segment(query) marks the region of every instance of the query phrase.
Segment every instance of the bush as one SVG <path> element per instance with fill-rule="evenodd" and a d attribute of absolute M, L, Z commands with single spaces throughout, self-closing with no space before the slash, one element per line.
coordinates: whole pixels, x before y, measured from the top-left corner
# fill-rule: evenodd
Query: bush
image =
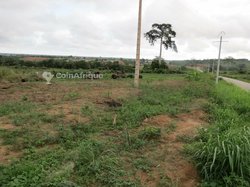
<path fill-rule="evenodd" d="M 196 162 L 201 174 L 205 180 L 204 186 L 232 186 L 230 187 L 239 186 L 249 186 L 250 176 L 250 135 L 249 118 L 249 114 L 248 110 L 250 99 L 248 93 L 234 86 L 221 83 L 213 94 L 212 104 L 207 108 L 210 115 L 210 122 L 213 124 L 207 129 L 201 129 L 199 135 L 200 142 L 193 143 L 189 149 L 193 158 Z"/>
<path fill-rule="evenodd" d="M 0 67 L 0 80 L 4 80 L 11 81 L 11 82 L 17 80 L 21 81 L 20 80 L 22 79 L 20 74 L 18 74 L 13 70 L 8 68 Z"/>
<path fill-rule="evenodd" d="M 232 129 L 228 130 L 225 134 L 219 135 L 217 137 L 210 136 L 207 142 L 203 142 L 196 145 L 196 150 L 197 150 L 194 154 L 193 158 L 197 161 L 197 165 L 200 170 L 203 177 L 207 180 L 211 180 L 224 178 L 233 174 L 243 179 L 250 180 L 250 157 L 249 159 L 250 151 L 250 128 L 245 128 L 243 129 Z"/>
<path fill-rule="evenodd" d="M 198 71 L 194 71 L 192 72 L 187 75 L 187 79 L 191 81 L 197 81 L 201 80 L 201 73 L 197 72 Z"/>

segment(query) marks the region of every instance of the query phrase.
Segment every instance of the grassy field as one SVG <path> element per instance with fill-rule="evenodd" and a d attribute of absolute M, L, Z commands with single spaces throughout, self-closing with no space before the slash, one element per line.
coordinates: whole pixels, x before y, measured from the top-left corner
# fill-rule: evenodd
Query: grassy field
<path fill-rule="evenodd" d="M 33 186 L 127 186 L 199 186 L 249 186 L 249 171 L 250 161 L 248 156 L 250 149 L 249 137 L 250 101 L 249 94 L 223 82 L 215 88 L 213 77 L 203 74 L 171 75 L 145 74 L 142 79 L 140 89 L 133 88 L 133 79 L 111 80 L 108 73 L 103 80 L 67 80 L 63 81 L 53 80 L 53 85 L 46 85 L 42 79 L 36 76 L 37 69 L 30 70 L 4 68 L 0 67 L 0 186 L 16 186 L 20 187 Z M 26 82 L 21 82 L 24 77 Z"/>
<path fill-rule="evenodd" d="M 211 102 L 207 105 L 206 110 L 208 114 L 210 126 L 207 128 L 200 129 L 199 137 L 200 141 L 195 142 L 188 147 L 193 159 L 196 161 L 198 168 L 203 178 L 205 179 L 207 186 L 215 185 L 240 186 L 249 186 L 250 176 L 250 158 L 249 160 L 250 149 L 250 94 L 240 89 L 222 82 L 215 90 Z"/>

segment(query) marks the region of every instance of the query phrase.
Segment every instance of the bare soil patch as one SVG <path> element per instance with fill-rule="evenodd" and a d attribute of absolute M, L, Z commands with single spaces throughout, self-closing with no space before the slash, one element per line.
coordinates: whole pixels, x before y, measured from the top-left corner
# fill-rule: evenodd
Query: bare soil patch
<path fill-rule="evenodd" d="M 9 119 L 5 117 L 0 117 L 0 129 L 7 130 L 12 130 L 16 128 L 17 127 L 12 124 L 11 123 Z"/>
<path fill-rule="evenodd" d="M 86 123 L 90 121 L 91 120 L 87 117 L 82 115 L 81 113 L 81 109 L 84 105 L 81 104 L 83 103 L 74 103 L 76 104 L 70 103 L 65 103 L 63 104 L 53 105 L 53 107 L 46 112 L 49 114 L 55 116 L 62 116 L 62 119 L 64 122 L 65 123 L 73 124 L 78 123 Z"/>
<path fill-rule="evenodd" d="M 161 115 L 157 116 L 153 116 L 155 117 L 145 119 L 143 123 L 146 125 L 149 124 L 154 126 L 167 127 L 170 123 L 171 121 L 172 123 L 173 119 L 167 115 Z"/>
<path fill-rule="evenodd" d="M 6 83 L 0 87 L 0 103 L 7 100 L 16 101 L 20 101 L 24 96 L 28 98 L 29 101 L 38 103 L 49 104 L 57 104 L 65 100 L 65 96 L 72 93 L 76 93 L 79 94 L 78 98 L 74 98 L 71 100 L 77 100 L 77 101 L 86 103 L 87 102 L 97 103 L 102 101 L 106 99 L 106 98 L 110 98 L 115 100 L 123 98 L 128 98 L 129 96 L 137 94 L 138 90 L 134 88 L 131 88 L 131 86 L 125 82 L 120 85 L 119 86 L 119 82 L 111 83 L 107 81 L 102 81 L 101 83 L 95 82 L 89 82 L 85 81 L 81 82 L 58 82 L 51 85 L 45 85 L 46 82 L 26 83 Z"/>
<path fill-rule="evenodd" d="M 175 117 L 171 117 L 167 115 L 161 115 L 153 117 L 144 121 L 142 129 L 148 126 L 153 126 L 158 127 L 162 129 L 162 136 L 159 145 L 151 150 L 144 150 L 146 153 L 145 157 L 149 158 L 157 163 L 156 165 L 150 173 L 146 173 L 141 171 L 136 174 L 139 179 L 140 179 L 143 186 L 150 187 L 154 187 L 158 185 L 162 178 L 162 177 L 166 177 L 169 181 L 168 185 L 174 185 L 182 187 L 194 187 L 199 185 L 200 180 L 197 171 L 195 167 L 182 153 L 183 147 L 185 143 L 178 140 L 178 137 L 183 136 L 188 136 L 192 137 L 196 135 L 197 131 L 197 128 L 201 127 L 205 123 L 204 119 L 205 115 L 201 110 L 194 110 L 193 112 L 178 115 Z M 165 133 L 164 130 L 169 127 L 175 123 L 175 130 L 169 133 Z"/>
<path fill-rule="evenodd" d="M 0 138 L 0 164 L 2 164 L 7 165 L 5 164 L 10 164 L 13 159 L 17 159 L 17 158 L 21 157 L 22 153 L 21 152 L 17 152 L 11 151 L 9 146 L 3 145 L 2 146 L 2 141 Z"/>
<path fill-rule="evenodd" d="M 13 85 L 14 84 L 4 82 L 0 82 L 0 90 L 5 90 L 10 89 Z"/>

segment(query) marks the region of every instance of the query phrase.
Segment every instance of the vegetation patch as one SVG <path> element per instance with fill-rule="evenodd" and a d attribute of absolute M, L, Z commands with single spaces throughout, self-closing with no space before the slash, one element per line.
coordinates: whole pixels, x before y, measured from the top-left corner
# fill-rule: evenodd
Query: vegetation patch
<path fill-rule="evenodd" d="M 3 93 L 12 95 L 19 94 L 18 100 L 13 102 L 1 101 L 0 108 L 0 119 L 6 120 L 3 124 L 12 124 L 14 128 L 4 128 L 0 129 L 1 146 L 7 146 L 11 151 L 23 153 L 21 157 L 7 165 L 0 166 L 0 186 L 119 186 L 144 186 L 149 183 L 158 186 L 180 185 L 192 181 L 196 184 L 199 180 L 195 169 L 182 153 L 182 145 L 190 144 L 187 149 L 197 166 L 205 185 L 233 186 L 233 184 L 247 186 L 249 179 L 249 143 L 249 94 L 229 85 L 222 83 L 216 88 L 210 75 L 203 74 L 199 75 L 199 79 L 194 78 L 188 79 L 182 75 L 176 75 L 144 74 L 140 89 L 136 89 L 131 86 L 133 82 L 129 79 L 111 80 L 104 80 L 102 85 L 98 84 L 90 84 L 81 89 L 76 82 L 66 80 L 54 85 L 56 89 L 38 84 L 39 88 L 33 83 L 26 83 L 28 88 L 19 87 L 7 89 L 3 89 Z M 203 122 L 204 112 L 200 109 L 204 104 L 203 100 L 209 101 L 203 109 L 208 113 L 208 121 L 212 125 L 201 128 Z M 46 95 L 38 94 L 39 104 L 32 103 L 31 92 L 42 93 L 46 91 Z M 62 95 L 55 92 L 59 89 L 63 90 Z M 50 106 L 46 103 L 45 98 L 49 98 Z M 200 128 L 199 133 L 195 134 L 195 128 Z M 89 120 L 80 120 L 84 117 Z M 194 178 L 189 178 L 191 173 Z M 173 170 L 179 171 L 173 174 Z"/>
<path fill-rule="evenodd" d="M 248 93 L 231 85 L 221 83 L 216 89 L 214 95 L 212 104 L 207 109 L 210 115 L 211 126 L 200 131 L 199 142 L 193 143 L 190 148 L 193 158 L 196 162 L 201 174 L 205 180 L 204 184 L 208 185 L 217 184 L 215 185 L 238 186 L 249 186 L 250 176 L 250 161 L 249 157 L 250 151 L 250 128 L 248 118 L 249 120 L 249 114 L 250 98 Z"/>
<path fill-rule="evenodd" d="M 160 128 L 150 127 L 146 127 L 145 129 L 139 132 L 138 136 L 140 139 L 149 140 L 155 140 L 160 138 L 161 136 L 161 130 Z"/>

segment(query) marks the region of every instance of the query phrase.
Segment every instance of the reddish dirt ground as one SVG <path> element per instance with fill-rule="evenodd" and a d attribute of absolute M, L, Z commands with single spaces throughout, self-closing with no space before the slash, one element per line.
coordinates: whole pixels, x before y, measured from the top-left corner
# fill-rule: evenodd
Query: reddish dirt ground
<path fill-rule="evenodd" d="M 11 160 L 17 158 L 21 156 L 21 153 L 19 152 L 15 152 L 10 150 L 11 147 L 9 146 L 3 145 L 3 142 L 0 138 L 0 164 L 7 164 L 11 163 Z M 5 117 L 1 117 L 0 120 L 0 130 L 6 130 L 11 131 L 17 128 L 17 127 L 11 124 L 9 119 Z"/>
<path fill-rule="evenodd" d="M 0 117 L 0 131 L 1 129 L 6 130 L 12 130 L 16 128 L 14 125 L 12 125 L 9 119 L 5 117 Z"/>
<path fill-rule="evenodd" d="M 121 85 L 118 81 L 113 82 L 109 81 L 110 82 L 102 81 L 101 83 L 88 81 L 82 82 L 70 82 L 70 84 L 66 82 L 57 82 L 52 85 L 46 85 L 45 82 L 25 83 L 0 83 L 0 104 L 7 101 L 18 102 L 22 101 L 23 97 L 39 106 L 38 111 L 39 112 L 54 116 L 58 115 L 62 115 L 62 119 L 65 124 L 71 124 L 86 123 L 90 121 L 90 119 L 81 114 L 81 108 L 90 105 L 96 105 L 101 108 L 107 107 L 105 101 L 114 100 L 126 99 L 132 94 L 137 94 L 139 90 L 132 88 L 127 82 Z M 10 151 L 11 147 L 3 145 L 0 141 L 0 163 L 8 164 L 10 160 L 18 157 L 22 154 Z M 0 117 L 0 130 L 7 130 L 9 131 L 19 129 L 11 123 L 10 117 Z M 48 132 L 53 135 L 54 131 L 52 126 L 48 124 L 43 124 L 40 130 Z M 72 93 L 76 93 L 78 95 L 76 98 L 66 97 Z"/>
<path fill-rule="evenodd" d="M 170 179 L 172 185 L 182 187 L 194 187 L 199 185 L 199 177 L 196 169 L 194 165 L 190 162 L 185 157 L 182 152 L 185 143 L 178 140 L 178 137 L 187 136 L 194 137 L 196 133 L 198 128 L 205 124 L 204 120 L 205 114 L 199 110 L 195 110 L 190 113 L 182 114 L 175 117 L 170 117 L 167 115 L 161 115 L 153 117 L 144 121 L 144 126 L 153 126 L 161 128 L 163 132 L 165 127 L 166 128 L 171 125 L 175 124 L 176 128 L 173 132 L 168 133 L 162 133 L 162 138 L 161 138 L 159 146 L 152 150 L 148 150 L 146 157 L 149 157 L 155 159 L 158 165 L 154 168 L 150 175 L 144 172 L 138 172 L 137 175 L 140 179 L 143 185 L 147 187 L 155 187 L 160 180 L 160 171 L 163 172 L 166 178 Z"/>
<path fill-rule="evenodd" d="M 17 152 L 11 151 L 9 146 L 2 145 L 2 141 L 0 138 L 0 164 L 10 164 L 12 160 L 17 158 L 21 156 L 22 154 L 21 152 Z"/>
<path fill-rule="evenodd" d="M 170 180 L 172 185 L 183 187 L 194 187 L 199 185 L 199 177 L 193 164 L 188 161 L 182 154 L 183 147 L 186 143 L 179 141 L 178 137 L 184 136 L 195 136 L 197 128 L 201 127 L 205 120 L 204 119 L 205 115 L 199 108 L 198 104 L 192 112 L 178 115 L 175 117 L 171 117 L 167 115 L 160 115 L 145 120 L 142 127 L 153 126 L 161 128 L 162 134 L 159 145 L 149 150 L 143 150 L 144 155 L 156 161 L 157 165 L 152 170 L 149 174 L 145 172 L 139 171 L 135 174 L 141 181 L 142 185 L 146 187 L 156 187 L 162 176 L 162 171 L 164 176 Z M 96 83 L 95 85 L 89 84 L 73 83 L 67 84 L 62 82 L 53 84 L 53 87 L 49 86 L 43 83 L 6 84 L 0 87 L 0 103 L 4 102 L 7 100 L 16 101 L 20 101 L 23 96 L 27 97 L 29 101 L 36 103 L 45 105 L 48 104 L 52 107 L 45 111 L 51 115 L 58 115 L 63 114 L 65 122 L 86 122 L 90 119 L 80 116 L 80 108 L 89 104 L 97 104 L 98 106 L 105 107 L 103 104 L 108 100 L 116 100 L 125 99 L 132 95 L 138 95 L 139 91 L 133 88 L 129 85 L 118 85 L 121 83 L 108 84 L 104 81 L 100 84 Z M 11 152 L 8 146 L 3 146 L 0 139 L 0 163 L 8 164 L 12 158 L 18 158 L 22 153 Z M 8 120 L 3 118 L 1 120 L 0 128 L 7 130 L 11 130 L 15 128 Z M 176 87 L 176 85 L 180 86 L 184 85 L 183 81 L 161 81 L 158 86 L 162 86 L 162 84 L 172 85 Z M 70 93 L 79 93 L 79 98 L 65 101 L 65 95 Z M 172 126 L 173 124 L 176 126 L 175 130 L 169 132 L 165 132 L 167 128 Z M 117 136 L 117 132 L 113 134 L 103 134 L 106 136 Z M 51 128 L 45 125 L 43 131 Z"/>
<path fill-rule="evenodd" d="M 117 99 L 129 97 L 132 94 L 137 94 L 138 90 L 131 88 L 129 84 L 124 83 L 120 86 L 118 81 L 113 85 L 104 81 L 102 83 L 94 82 L 95 84 L 92 82 L 73 82 L 69 84 L 64 82 L 53 83 L 53 85 L 46 85 L 45 82 L 39 83 L 1 83 L 0 88 L 0 103 L 7 100 L 16 101 L 20 100 L 23 96 L 27 97 L 30 101 L 44 104 L 48 103 L 51 104 L 60 103 L 61 101 L 65 101 L 65 95 L 72 93 L 79 93 L 79 101 L 85 102 L 88 101 L 95 103 L 104 98 L 108 97 L 116 100 Z"/>

